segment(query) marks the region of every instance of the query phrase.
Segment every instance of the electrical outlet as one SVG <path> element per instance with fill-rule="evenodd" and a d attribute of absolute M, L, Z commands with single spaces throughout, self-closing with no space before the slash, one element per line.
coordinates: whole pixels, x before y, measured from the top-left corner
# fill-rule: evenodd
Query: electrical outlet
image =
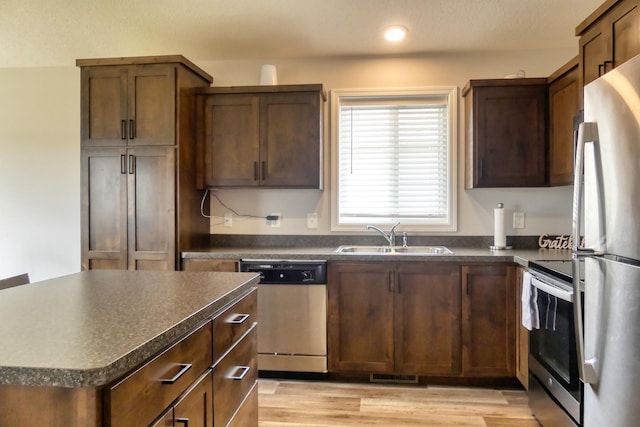
<path fill-rule="evenodd" d="M 514 212 L 513 215 L 513 228 L 516 229 L 524 229 L 525 227 L 525 216 L 524 212 Z"/>
<path fill-rule="evenodd" d="M 274 228 L 280 228 L 281 224 L 281 214 L 277 213 L 271 213 L 270 216 L 275 216 L 279 219 L 269 221 L 271 227 Z"/>
<path fill-rule="evenodd" d="M 224 216 L 224 227 L 232 227 L 232 214 L 230 213 L 225 213 Z"/>
<path fill-rule="evenodd" d="M 318 217 L 317 213 L 308 213 L 307 216 L 307 228 L 310 229 L 317 229 L 318 227 Z"/>

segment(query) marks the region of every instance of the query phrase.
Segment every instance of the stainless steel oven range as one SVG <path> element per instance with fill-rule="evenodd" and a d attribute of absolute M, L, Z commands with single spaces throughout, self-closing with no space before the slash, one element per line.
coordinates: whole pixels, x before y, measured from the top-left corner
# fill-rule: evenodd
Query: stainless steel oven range
<path fill-rule="evenodd" d="M 537 261 L 529 263 L 531 292 L 535 320 L 530 333 L 529 370 L 529 406 L 542 426 L 549 427 L 580 426 L 582 418 L 582 409 L 583 385 L 580 379 L 576 346 L 576 333 L 574 321 L 574 291 L 572 281 L 572 261 Z M 582 299 L 583 292 L 579 292 Z"/>
<path fill-rule="evenodd" d="M 260 280 L 258 286 L 258 368 L 262 376 L 290 376 L 291 373 L 323 375 L 327 373 L 327 332 L 326 328 L 327 296 L 326 284 L 327 280 L 326 261 L 306 260 L 271 260 L 243 259 L 240 263 L 240 271 L 260 273 Z"/>

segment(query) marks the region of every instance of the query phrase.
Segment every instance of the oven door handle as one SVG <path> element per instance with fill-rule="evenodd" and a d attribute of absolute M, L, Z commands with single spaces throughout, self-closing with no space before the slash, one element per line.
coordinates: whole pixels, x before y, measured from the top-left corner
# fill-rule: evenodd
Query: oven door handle
<path fill-rule="evenodd" d="M 573 302 L 573 291 L 569 291 L 561 289 L 540 280 L 533 275 L 531 278 L 531 285 L 544 292 L 571 303 Z"/>
<path fill-rule="evenodd" d="M 579 258 L 598 256 L 602 254 L 594 250 L 580 247 L 580 235 L 581 227 L 584 168 L 585 164 L 584 155 L 585 146 L 587 142 L 598 142 L 598 131 L 596 123 L 586 122 L 579 125 L 574 168 L 574 185 L 572 215 L 572 236 L 573 242 L 572 246 L 573 256 L 572 266 L 573 274 L 574 301 L 574 320 L 579 373 L 581 380 L 586 384 L 595 384 L 598 380 L 598 361 L 596 357 L 586 360 L 585 356 L 584 339 L 583 310 L 581 298 L 581 281 L 579 263 Z"/>

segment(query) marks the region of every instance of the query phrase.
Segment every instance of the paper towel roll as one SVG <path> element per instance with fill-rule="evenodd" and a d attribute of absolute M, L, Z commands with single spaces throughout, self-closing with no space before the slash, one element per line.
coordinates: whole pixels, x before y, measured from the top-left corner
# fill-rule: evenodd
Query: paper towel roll
<path fill-rule="evenodd" d="M 494 246 L 497 248 L 506 248 L 506 240 L 504 222 L 504 211 L 503 204 L 501 203 L 494 210 Z"/>

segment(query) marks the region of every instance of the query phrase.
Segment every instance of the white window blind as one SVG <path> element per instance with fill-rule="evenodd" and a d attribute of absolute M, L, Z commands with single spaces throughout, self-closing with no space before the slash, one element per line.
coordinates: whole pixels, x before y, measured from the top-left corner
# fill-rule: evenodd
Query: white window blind
<path fill-rule="evenodd" d="M 418 96 L 345 96 L 340 99 L 337 111 L 337 163 L 338 192 L 337 197 L 337 224 L 387 224 L 399 221 L 403 223 L 452 226 L 451 156 L 452 117 L 450 92 Z"/>

